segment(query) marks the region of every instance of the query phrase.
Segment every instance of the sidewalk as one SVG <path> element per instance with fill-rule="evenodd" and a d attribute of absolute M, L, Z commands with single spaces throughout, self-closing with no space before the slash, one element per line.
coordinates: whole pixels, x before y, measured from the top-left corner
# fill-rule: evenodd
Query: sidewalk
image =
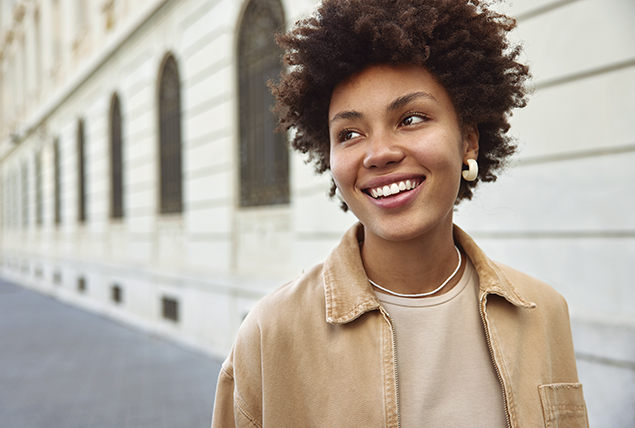
<path fill-rule="evenodd" d="M 125 327 L 103 318 L 63 304 L 53 299 L 13 285 L 0 280 L 0 427 L 8 428 L 210 428 L 214 393 L 220 365 L 211 359 L 164 340 Z"/>

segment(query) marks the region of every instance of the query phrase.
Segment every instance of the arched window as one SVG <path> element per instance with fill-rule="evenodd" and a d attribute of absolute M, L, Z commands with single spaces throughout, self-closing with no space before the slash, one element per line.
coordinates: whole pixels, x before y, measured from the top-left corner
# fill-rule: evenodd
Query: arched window
<path fill-rule="evenodd" d="M 35 203 L 36 203 L 35 207 L 36 225 L 41 226 L 43 223 L 43 181 L 42 156 L 42 152 L 40 149 L 35 155 Z"/>
<path fill-rule="evenodd" d="M 19 178 L 19 170 L 14 170 L 12 176 L 12 222 L 13 228 L 17 230 L 20 224 L 20 209 Z"/>
<path fill-rule="evenodd" d="M 121 115 L 119 98 L 116 93 L 112 96 L 110 108 L 110 133 L 111 189 L 111 218 L 119 218 L 123 217 L 123 183 L 122 160 L 122 138 Z"/>
<path fill-rule="evenodd" d="M 86 219 L 86 204 L 85 159 L 85 141 L 84 120 L 79 118 L 77 129 L 77 149 L 78 193 L 78 220 L 80 223 L 84 223 Z"/>
<path fill-rule="evenodd" d="M 266 85 L 268 80 L 277 78 L 281 70 L 281 50 L 275 43 L 273 37 L 275 32 L 284 26 L 284 13 L 279 0 L 251 0 L 245 11 L 240 28 L 238 56 L 239 60 L 240 154 L 240 206 L 249 206 L 283 204 L 289 202 L 289 166 L 286 134 L 274 132 L 278 119 L 270 110 L 275 100 Z"/>
<path fill-rule="evenodd" d="M 10 190 L 8 174 L 4 174 L 0 183 L 0 190 L 2 197 L 2 221 L 3 229 L 9 229 L 10 225 L 10 220 L 9 216 L 10 210 L 9 188 Z"/>
<path fill-rule="evenodd" d="M 160 213 L 182 213 L 182 183 L 181 160 L 181 114 L 180 91 L 180 82 L 177 64 L 173 56 L 169 54 L 164 60 L 161 68 L 159 82 L 159 115 L 160 149 Z"/>
<path fill-rule="evenodd" d="M 60 142 L 58 138 L 56 138 L 53 143 L 53 164 L 54 176 L 54 221 L 55 225 L 60 225 L 61 223 L 61 165 Z"/>
<path fill-rule="evenodd" d="M 23 162 L 21 169 L 21 181 L 20 185 L 21 189 L 21 212 L 22 216 L 21 220 L 21 224 L 24 229 L 28 228 L 29 218 L 29 174 L 27 162 Z"/>

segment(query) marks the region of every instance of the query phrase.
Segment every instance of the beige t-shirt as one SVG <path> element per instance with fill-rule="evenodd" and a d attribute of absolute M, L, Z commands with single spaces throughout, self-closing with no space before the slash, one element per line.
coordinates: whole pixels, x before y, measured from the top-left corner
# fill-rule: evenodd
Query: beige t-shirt
<path fill-rule="evenodd" d="M 468 259 L 465 271 L 459 283 L 451 290 L 443 295 L 421 298 L 402 298 L 376 291 L 377 297 L 394 322 L 396 337 L 399 400 L 400 402 L 401 428 L 469 428 L 503 428 L 507 426 L 501 385 L 492 362 L 478 308 L 478 277 L 473 266 Z"/>

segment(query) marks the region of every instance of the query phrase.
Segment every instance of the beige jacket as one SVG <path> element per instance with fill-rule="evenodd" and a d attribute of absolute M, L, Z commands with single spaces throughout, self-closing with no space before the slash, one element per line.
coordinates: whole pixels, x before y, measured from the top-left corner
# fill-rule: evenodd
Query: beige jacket
<path fill-rule="evenodd" d="M 322 427 L 334 428 L 347 427 L 399 427 L 399 402 L 396 373 L 396 361 L 392 323 L 371 289 L 361 261 L 358 240 L 364 227 L 360 223 L 349 230 L 327 260 L 261 300 L 244 321 L 230 355 L 224 363 L 218 381 L 212 428 L 242 427 L 289 428 Z M 516 428 L 539 427 L 588 427 L 586 409 L 581 386 L 578 381 L 566 301 L 548 285 L 510 268 L 491 262 L 466 233 L 455 226 L 454 239 L 471 260 L 478 274 L 480 283 L 479 303 L 487 338 L 504 393 L 509 426 Z"/>

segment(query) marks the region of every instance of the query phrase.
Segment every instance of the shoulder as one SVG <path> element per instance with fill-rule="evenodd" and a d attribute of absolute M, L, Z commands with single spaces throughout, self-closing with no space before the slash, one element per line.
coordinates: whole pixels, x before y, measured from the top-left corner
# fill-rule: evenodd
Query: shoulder
<path fill-rule="evenodd" d="M 552 287 L 544 282 L 504 264 L 491 260 L 467 233 L 455 225 L 453 231 L 455 238 L 466 253 L 476 269 L 481 285 L 481 289 L 487 292 L 507 297 L 517 306 L 532 307 L 540 302 L 546 302 L 547 307 L 557 306 L 566 308 L 566 303 L 563 297 Z"/>
<path fill-rule="evenodd" d="M 517 270 L 499 262 L 493 262 L 504 274 L 513 286 L 518 292 L 522 296 L 527 300 L 536 304 L 537 308 L 552 311 L 568 313 L 567 303 L 564 297 L 550 285 L 521 271 Z"/>
<path fill-rule="evenodd" d="M 224 375 L 232 377 L 235 383 L 235 388 L 245 403 L 259 403 L 264 370 L 271 376 L 277 376 L 284 372 L 285 365 L 279 363 L 293 358 L 293 356 L 307 347 L 298 346 L 298 342 L 324 329 L 326 323 L 324 290 L 322 275 L 322 265 L 318 265 L 259 300 L 241 324 L 230 354 L 223 365 Z M 254 412 L 258 413 L 259 404 L 252 404 Z"/>
<path fill-rule="evenodd" d="M 239 330 L 235 346 L 242 346 L 249 344 L 252 348 L 255 342 L 266 342 L 268 338 L 274 338 L 278 341 L 282 340 L 284 336 L 292 334 L 301 325 L 308 328 L 310 323 L 325 323 L 326 316 L 323 277 L 323 264 L 318 264 L 291 281 L 265 296 L 256 303 L 244 320 Z"/>
<path fill-rule="evenodd" d="M 314 323 L 320 321 L 325 322 L 325 303 L 321 264 L 315 266 L 292 281 L 284 285 L 260 299 L 244 319 L 239 329 L 232 351 L 234 359 L 242 355 L 251 354 L 254 358 L 259 359 L 258 355 L 268 346 L 272 343 L 282 343 L 286 337 L 290 337 L 299 326 L 308 327 L 308 320 L 317 319 Z"/>
<path fill-rule="evenodd" d="M 267 324 L 272 317 L 278 318 L 277 319 L 296 316 L 298 312 L 311 311 L 316 307 L 324 307 L 324 295 L 323 264 L 318 264 L 295 279 L 275 290 L 258 301 L 248 316 L 260 324 Z"/>

